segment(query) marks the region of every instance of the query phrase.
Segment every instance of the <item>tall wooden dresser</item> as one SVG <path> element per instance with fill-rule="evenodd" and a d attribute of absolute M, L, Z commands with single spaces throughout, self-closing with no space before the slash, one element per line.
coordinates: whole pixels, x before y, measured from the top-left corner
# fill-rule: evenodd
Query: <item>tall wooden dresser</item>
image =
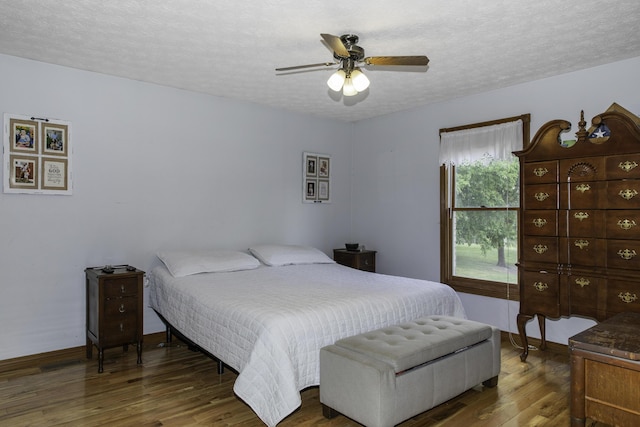
<path fill-rule="evenodd" d="M 520 307 L 517 323 L 523 346 L 522 361 L 526 360 L 528 353 L 528 341 L 525 328 L 528 321 L 537 315 L 541 332 L 541 349 L 546 347 L 545 318 L 580 315 L 601 321 L 623 311 L 640 312 L 640 119 L 614 103 L 609 110 L 592 118 L 592 127 L 588 130 L 582 113 L 574 144 L 561 143 L 560 133 L 570 130 L 571 124 L 564 120 L 554 120 L 543 125 L 525 149 L 514 153 L 520 159 L 521 189 L 520 240 L 518 269 L 520 293 Z"/>

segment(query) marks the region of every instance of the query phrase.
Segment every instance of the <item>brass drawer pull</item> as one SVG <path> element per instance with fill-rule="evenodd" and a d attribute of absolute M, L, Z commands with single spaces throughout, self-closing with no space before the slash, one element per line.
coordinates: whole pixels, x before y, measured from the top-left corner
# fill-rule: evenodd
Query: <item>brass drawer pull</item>
<path fill-rule="evenodd" d="M 623 259 L 626 260 L 630 260 L 636 256 L 637 254 L 635 250 L 629 249 L 623 249 L 625 250 L 620 250 L 616 253 Z"/>
<path fill-rule="evenodd" d="M 634 161 L 626 161 L 624 162 L 620 162 L 618 166 L 620 169 L 626 172 L 630 172 L 633 169 L 639 165 Z"/>
<path fill-rule="evenodd" d="M 541 177 L 548 173 L 549 172 L 547 168 L 535 168 L 533 171 L 534 175 L 538 176 L 536 177 Z"/>
<path fill-rule="evenodd" d="M 532 221 L 535 227 L 536 226 L 537 228 L 541 228 L 543 227 L 547 224 L 547 220 L 542 218 L 537 218 Z"/>
<path fill-rule="evenodd" d="M 121 304 L 118 310 L 120 313 L 124 313 L 125 312 L 125 308 L 124 304 Z"/>
<path fill-rule="evenodd" d="M 634 189 L 624 189 L 626 190 L 620 190 L 619 195 L 619 196 L 626 200 L 630 200 L 638 194 L 638 192 Z"/>
<path fill-rule="evenodd" d="M 541 254 L 545 253 L 548 249 L 548 246 L 546 245 L 538 244 L 533 246 L 533 249 L 536 253 Z"/>
<path fill-rule="evenodd" d="M 582 221 L 585 219 L 589 218 L 589 214 L 585 212 L 578 212 L 574 214 L 574 218 L 579 219 L 577 220 Z"/>
<path fill-rule="evenodd" d="M 582 240 L 576 240 L 574 243 L 574 245 L 580 248 L 581 250 L 589 246 L 589 242 L 590 241 L 581 239 Z"/>
<path fill-rule="evenodd" d="M 121 287 L 121 293 L 125 293 L 126 290 L 124 284 L 122 284 Z"/>
<path fill-rule="evenodd" d="M 636 294 L 631 294 L 630 292 L 622 293 L 622 292 L 617 296 L 625 303 L 629 303 L 633 302 L 637 300 L 637 298 Z"/>
<path fill-rule="evenodd" d="M 586 286 L 590 285 L 590 280 L 582 277 L 580 278 L 575 279 L 575 283 L 581 287 L 583 288 Z"/>
<path fill-rule="evenodd" d="M 533 286 L 534 286 L 535 289 L 541 292 L 546 291 L 544 290 L 548 289 L 548 284 L 543 282 L 535 282 Z"/>
<path fill-rule="evenodd" d="M 535 193 L 534 196 L 537 201 L 541 202 L 545 200 L 550 196 L 548 195 L 550 194 L 541 192 L 542 193 Z"/>
<path fill-rule="evenodd" d="M 585 192 L 590 190 L 591 188 L 589 184 L 579 184 L 576 186 L 576 190 L 582 192 L 580 193 L 585 193 Z"/>
<path fill-rule="evenodd" d="M 636 222 L 633 220 L 625 219 L 617 221 L 617 225 L 622 229 L 625 230 L 629 230 L 636 226 Z"/>
<path fill-rule="evenodd" d="M 123 332 L 124 331 L 124 327 L 123 323 L 120 323 L 120 332 Z"/>

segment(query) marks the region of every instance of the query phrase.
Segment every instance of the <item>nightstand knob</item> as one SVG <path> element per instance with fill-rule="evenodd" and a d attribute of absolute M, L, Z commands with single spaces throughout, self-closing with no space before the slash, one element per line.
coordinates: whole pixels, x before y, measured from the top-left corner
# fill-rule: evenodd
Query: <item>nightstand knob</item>
<path fill-rule="evenodd" d="M 123 283 L 121 286 L 121 293 L 125 293 L 125 287 Z"/>
<path fill-rule="evenodd" d="M 120 323 L 120 332 L 123 332 L 124 331 L 124 327 L 123 323 Z"/>
<path fill-rule="evenodd" d="M 125 311 L 125 307 L 124 304 L 121 304 L 119 308 L 119 312 L 122 313 L 126 312 Z"/>

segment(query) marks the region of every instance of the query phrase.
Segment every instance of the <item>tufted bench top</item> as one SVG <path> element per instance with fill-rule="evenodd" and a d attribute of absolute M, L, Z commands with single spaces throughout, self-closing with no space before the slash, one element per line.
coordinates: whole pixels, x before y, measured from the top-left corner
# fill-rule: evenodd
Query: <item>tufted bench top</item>
<path fill-rule="evenodd" d="M 364 354 L 386 363 L 393 367 L 394 371 L 398 373 L 438 358 L 483 341 L 491 337 L 492 333 L 492 326 L 469 320 L 444 316 L 427 316 L 412 321 L 375 330 L 339 340 L 334 345 Z"/>

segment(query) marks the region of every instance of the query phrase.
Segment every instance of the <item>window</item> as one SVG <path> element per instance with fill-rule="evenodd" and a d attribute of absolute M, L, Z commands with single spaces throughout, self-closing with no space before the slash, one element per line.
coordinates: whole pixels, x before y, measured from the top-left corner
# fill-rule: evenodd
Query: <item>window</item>
<path fill-rule="evenodd" d="M 450 285 L 458 291 L 500 298 L 518 299 L 517 279 L 519 194 L 519 161 L 511 152 L 520 150 L 528 143 L 530 115 L 529 114 L 505 119 L 440 130 L 441 140 L 440 153 L 441 175 L 441 281 Z"/>

